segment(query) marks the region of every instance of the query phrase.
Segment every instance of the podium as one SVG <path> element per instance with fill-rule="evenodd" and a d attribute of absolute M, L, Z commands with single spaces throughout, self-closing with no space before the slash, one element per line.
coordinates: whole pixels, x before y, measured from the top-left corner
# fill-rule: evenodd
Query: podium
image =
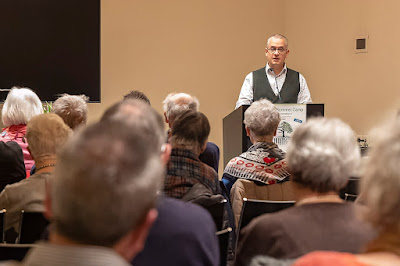
<path fill-rule="evenodd" d="M 249 105 L 243 105 L 237 109 L 232 112 L 223 119 L 223 145 L 224 167 L 229 161 L 229 160 L 239 155 L 247 150 L 252 144 L 249 138 L 246 133 L 245 129 L 245 125 L 243 124 L 244 114 Z M 278 110 L 288 106 L 292 107 L 300 106 L 305 107 L 305 117 L 307 118 L 315 116 L 324 116 L 324 104 L 276 104 Z M 282 113 L 280 110 L 281 116 L 282 118 Z"/>

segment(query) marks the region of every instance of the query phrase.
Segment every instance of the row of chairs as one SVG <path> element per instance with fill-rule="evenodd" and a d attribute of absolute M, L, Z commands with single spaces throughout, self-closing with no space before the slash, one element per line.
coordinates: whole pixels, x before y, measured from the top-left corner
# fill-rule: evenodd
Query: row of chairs
<path fill-rule="evenodd" d="M 30 247 L 31 244 L 40 239 L 42 234 L 49 223 L 42 213 L 38 212 L 26 212 L 22 209 L 18 234 L 14 244 L 0 244 L 0 250 L 5 249 L 9 251 L 1 254 L 10 254 L 14 252 L 19 252 L 14 258 L 24 255 Z M 259 200 L 243 198 L 243 205 L 240 216 L 239 223 L 236 229 L 237 236 L 236 241 L 236 246 L 239 239 L 241 229 L 250 223 L 251 220 L 263 214 L 276 212 L 295 205 L 295 201 L 279 201 Z M 227 263 L 227 259 L 230 234 L 234 228 L 230 227 L 224 228 L 224 217 L 227 201 L 224 199 L 219 203 L 206 207 L 215 222 L 217 230 L 216 234 L 219 240 L 220 254 L 220 265 L 225 266 Z M 343 199 L 353 201 L 357 198 L 358 190 L 358 179 L 352 178 L 349 182 L 346 188 L 341 191 L 340 195 Z M 1 229 L 0 240 L 1 243 L 6 243 L 5 222 L 7 212 L 4 208 L 0 213 L 0 231 Z M 0 256 L 0 261 L 9 258 L 7 257 L 4 258 Z"/>
<path fill-rule="evenodd" d="M 48 222 L 41 212 L 27 212 L 23 211 L 22 210 L 18 235 L 14 244 L 0 244 L 0 250 L 5 252 L 1 252 L 0 260 L 14 259 L 21 260 L 32 245 L 31 244 L 40 239 L 43 232 L 47 226 Z M 227 200 L 223 200 L 215 205 L 208 206 L 207 208 L 214 220 L 218 231 L 216 233 L 219 241 L 220 253 L 220 265 L 226 265 L 228 252 L 229 236 L 232 231 L 232 227 L 223 228 L 224 213 L 226 208 Z M 250 222 L 251 219 L 262 214 L 279 210 L 290 206 L 294 204 L 294 202 L 287 203 L 283 202 L 263 201 L 244 199 L 243 209 L 240 221 L 240 226 L 239 230 Z M 1 239 L 1 243 L 5 243 L 5 232 L 4 228 L 6 216 L 6 210 L 1 210 L 0 215 Z"/>

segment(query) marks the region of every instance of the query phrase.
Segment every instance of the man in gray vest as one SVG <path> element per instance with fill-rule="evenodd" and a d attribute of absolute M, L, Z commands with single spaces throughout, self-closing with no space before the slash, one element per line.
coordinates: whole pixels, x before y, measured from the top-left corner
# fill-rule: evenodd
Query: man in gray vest
<path fill-rule="evenodd" d="M 288 46 L 288 42 L 286 37 L 276 33 L 267 40 L 267 45 L 265 52 L 267 59 L 267 66 L 252 72 L 247 75 L 241 89 L 240 95 L 236 104 L 236 109 L 242 105 L 249 105 L 254 101 L 264 98 L 268 99 L 273 103 L 295 103 L 304 104 L 312 102 L 309 90 L 305 78 L 299 73 L 286 67 L 285 60 L 289 53 Z"/>

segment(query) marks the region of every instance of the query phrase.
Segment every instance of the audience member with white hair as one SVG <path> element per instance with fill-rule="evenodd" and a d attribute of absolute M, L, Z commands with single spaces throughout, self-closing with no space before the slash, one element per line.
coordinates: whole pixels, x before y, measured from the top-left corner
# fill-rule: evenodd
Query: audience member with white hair
<path fill-rule="evenodd" d="M 280 115 L 276 107 L 270 101 L 262 99 L 253 103 L 244 113 L 244 122 L 247 135 L 253 145 L 245 152 L 229 161 L 225 168 L 222 179 L 226 188 L 229 193 L 237 179 L 254 181 L 255 186 L 260 187 L 273 184 L 280 182 L 288 181 L 289 175 L 287 168 L 287 163 L 285 159 L 285 153 L 273 142 L 273 138 L 276 133 L 280 120 Z M 243 196 L 244 191 L 239 190 L 236 185 L 232 191 L 232 205 L 237 224 L 239 219 L 242 207 L 242 201 L 243 197 L 258 199 L 256 195 L 251 195 Z M 255 188 L 251 191 L 260 191 Z"/>
<path fill-rule="evenodd" d="M 3 106 L 2 113 L 2 121 L 5 127 L 1 134 L 0 141 L 6 142 L 11 141 L 17 142 L 21 147 L 23 151 L 26 172 L 29 174 L 29 172 L 34 164 L 33 160 L 28 150 L 25 136 L 26 134 L 26 125 L 31 118 L 35 116 L 43 113 L 43 107 L 38 95 L 28 88 L 23 88 L 13 87 L 8 94 Z"/>
<path fill-rule="evenodd" d="M 198 111 L 200 105 L 198 99 L 186 93 L 169 93 L 163 102 L 163 105 L 165 121 L 169 126 L 168 135 L 168 140 L 171 135 L 171 129 L 176 118 L 185 112 L 189 110 L 194 111 Z M 211 142 L 207 142 L 205 149 L 199 156 L 200 161 L 201 161 L 213 168 L 218 173 L 220 153 L 219 149 L 217 145 Z"/>
<path fill-rule="evenodd" d="M 357 217 L 355 204 L 342 201 L 338 195 L 339 190 L 345 187 L 350 176 L 357 170 L 360 159 L 360 150 L 356 141 L 356 136 L 350 127 L 339 119 L 314 118 L 297 128 L 293 134 L 287 153 L 287 159 L 296 201 L 296 206 L 275 213 L 263 215 L 255 219 L 242 230 L 242 236 L 239 244 L 236 265 L 240 266 L 249 264 L 251 259 L 257 255 L 266 255 L 281 259 L 296 258 L 314 250 L 330 250 L 356 253 L 360 252 L 362 247 L 373 237 L 374 231 Z"/>
<path fill-rule="evenodd" d="M 26 135 L 26 139 L 28 144 L 28 148 L 34 160 L 37 167 L 36 173 L 28 178 L 11 185 L 7 185 L 0 194 L 0 208 L 4 208 L 8 211 L 5 226 L 6 230 L 13 228 L 17 231 L 20 218 L 21 210 L 42 212 L 45 210 L 44 205 L 46 182 L 52 178 L 52 173 L 57 162 L 57 153 L 63 146 L 70 136 L 71 130 L 63 121 L 60 117 L 54 114 L 42 114 L 32 118 L 28 123 Z"/>
<path fill-rule="evenodd" d="M 87 103 L 90 98 L 82 94 L 83 95 L 76 95 L 62 94 L 52 105 L 51 112 L 56 114 L 60 116 L 69 127 L 74 130 L 81 125 L 85 125 L 87 120 L 87 114 L 88 110 Z"/>
<path fill-rule="evenodd" d="M 169 128 L 172 128 L 173 123 L 175 119 L 183 113 L 189 110 L 194 111 L 198 111 L 200 105 L 198 99 L 186 93 L 169 93 L 163 102 L 163 105 L 165 121 L 169 126 Z"/>
<path fill-rule="evenodd" d="M 118 115 L 81 129 L 74 135 L 60 154 L 50 187 L 50 192 L 46 207 L 46 214 L 52 222 L 49 237 L 49 243 L 41 243 L 32 248 L 22 264 L 50 265 L 130 265 L 129 261 L 143 248 L 148 232 L 157 215 L 156 209 L 157 193 L 161 186 L 164 173 L 162 146 L 164 142 L 163 132 L 155 114 L 144 106 L 137 108 L 128 121 L 124 115 Z"/>
<path fill-rule="evenodd" d="M 400 173 L 398 167 L 400 159 L 400 117 L 388 126 L 380 130 L 380 136 L 375 140 L 373 148 L 370 153 L 364 174 L 361 179 L 361 193 L 364 197 L 364 203 L 369 211 L 363 213 L 364 219 L 372 224 L 378 233 L 377 237 L 367 244 L 362 254 L 356 255 L 345 253 L 316 251 L 299 259 L 294 265 L 297 266 L 320 265 L 336 265 L 351 266 L 355 265 L 364 266 L 400 265 L 400 214 L 399 210 L 400 202 Z"/>

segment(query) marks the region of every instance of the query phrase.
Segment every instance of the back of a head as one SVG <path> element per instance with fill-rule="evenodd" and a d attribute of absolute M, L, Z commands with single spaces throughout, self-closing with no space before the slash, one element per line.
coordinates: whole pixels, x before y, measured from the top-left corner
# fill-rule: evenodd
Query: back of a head
<path fill-rule="evenodd" d="M 199 107 L 199 102 L 197 98 L 185 93 L 170 93 L 165 99 L 163 102 L 163 108 L 165 113 L 168 120 L 173 121 L 179 116 L 185 112 L 189 110 L 194 111 L 198 111 Z"/>
<path fill-rule="evenodd" d="M 204 114 L 200 112 L 186 111 L 180 116 L 176 120 L 173 125 L 171 132 L 171 136 L 170 141 L 173 147 L 177 146 L 182 148 L 191 149 L 195 148 L 200 150 L 207 141 L 210 131 L 210 126 L 209 122 L 207 118 Z"/>
<path fill-rule="evenodd" d="M 4 125 L 7 126 L 25 124 L 27 124 L 30 119 L 35 116 L 43 113 L 43 107 L 41 102 L 38 96 L 33 91 L 28 88 L 21 88 L 13 87 L 8 94 L 3 106 L 2 113 L 2 120 Z"/>
<path fill-rule="evenodd" d="M 136 99 L 141 100 L 151 105 L 149 98 L 142 92 L 141 91 L 133 90 L 134 91 L 130 91 L 128 94 L 124 95 L 123 99 L 125 100 L 130 99 Z"/>
<path fill-rule="evenodd" d="M 244 117 L 244 123 L 250 130 L 253 133 L 258 137 L 267 136 L 273 136 L 275 131 L 280 123 L 280 115 L 277 109 L 270 101 L 265 99 L 262 99 L 252 103 L 250 107 L 245 111 Z"/>
<path fill-rule="evenodd" d="M 338 119 L 332 119 L 320 117 L 310 119 L 304 124 L 298 127 L 294 132 L 290 141 L 286 157 L 288 162 L 288 166 L 291 173 L 291 180 L 300 184 L 314 191 L 321 193 L 335 191 L 337 192 L 347 184 L 349 178 L 358 168 L 360 160 L 360 150 L 356 140 L 356 136 L 350 126 Z"/>
<path fill-rule="evenodd" d="M 76 95 L 62 94 L 60 98 L 55 101 L 52 106 L 52 113 L 59 115 L 70 128 L 73 129 L 82 124 L 86 124 L 87 118 L 87 112 L 88 108 L 87 105 L 88 97 L 84 95 Z"/>
<path fill-rule="evenodd" d="M 130 231 L 136 229 L 150 209 L 154 207 L 156 200 L 156 194 L 161 185 L 164 174 L 164 169 L 160 157 L 163 132 L 156 117 L 149 105 L 135 101 L 135 106 L 123 104 L 121 109 L 100 122 L 84 128 L 76 133 L 60 155 L 54 176 L 54 182 L 52 188 L 52 208 L 54 225 L 56 232 L 72 240 L 83 244 L 107 246 L 112 246 Z"/>
<path fill-rule="evenodd" d="M 118 119 L 124 121 L 128 124 L 142 123 L 146 123 L 149 125 L 142 125 L 139 127 L 149 128 L 156 127 L 155 133 L 160 135 L 160 143 L 155 143 L 156 145 L 160 145 L 165 142 L 164 126 L 162 118 L 150 105 L 143 101 L 138 99 L 125 99 L 114 104 L 107 109 L 105 111 L 100 119 L 101 122 L 111 120 Z"/>
<path fill-rule="evenodd" d="M 399 169 L 400 155 L 400 117 L 397 120 L 380 128 L 378 136 L 374 139 L 374 144 L 369 153 L 368 162 L 366 166 L 365 173 L 361 179 L 361 193 L 363 196 L 363 201 L 367 206 L 369 211 L 365 213 L 366 219 L 371 222 L 376 228 L 381 229 L 385 232 L 389 231 L 398 235 L 400 232 L 400 214 L 399 210 L 400 202 L 400 173 Z"/>
<path fill-rule="evenodd" d="M 57 152 L 61 149 L 68 139 L 71 134 L 71 130 L 58 115 L 54 114 L 45 113 L 34 117 L 28 122 L 26 137 L 31 155 L 32 155 L 35 161 L 41 159 L 48 157 L 52 157 L 56 156 Z"/>

